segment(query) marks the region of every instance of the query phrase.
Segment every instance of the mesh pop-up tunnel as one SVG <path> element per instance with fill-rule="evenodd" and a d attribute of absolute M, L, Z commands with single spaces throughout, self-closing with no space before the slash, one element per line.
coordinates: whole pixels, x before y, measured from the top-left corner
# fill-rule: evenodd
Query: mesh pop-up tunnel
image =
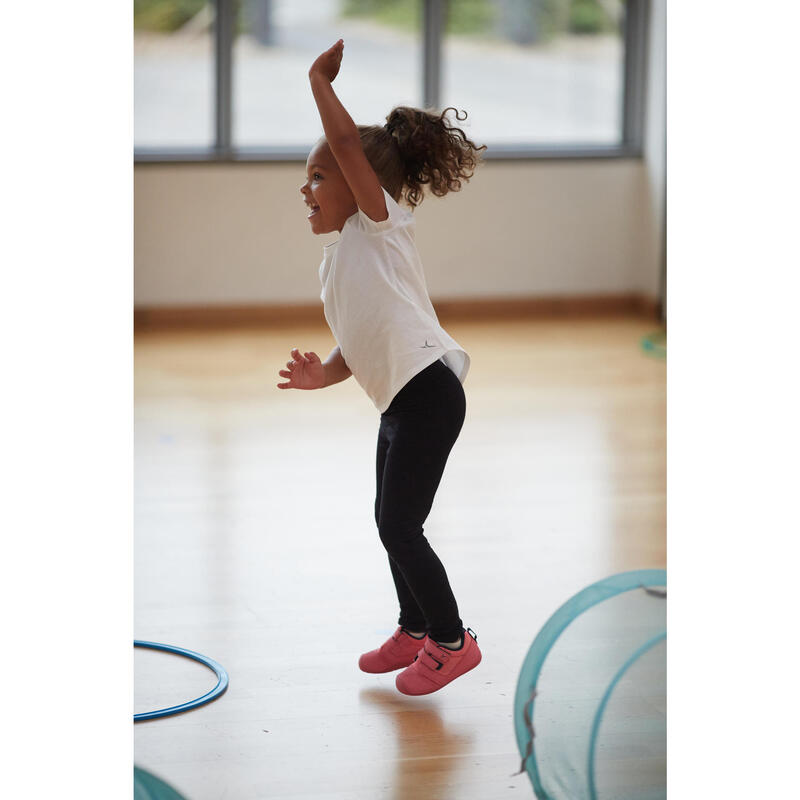
<path fill-rule="evenodd" d="M 527 771 L 538 800 L 660 800 L 666 797 L 666 572 L 662 570 L 639 570 L 615 575 L 593 584 L 569 599 L 551 616 L 534 641 L 522 665 L 514 701 L 514 719 L 517 742 L 523 760 L 521 770 Z"/>

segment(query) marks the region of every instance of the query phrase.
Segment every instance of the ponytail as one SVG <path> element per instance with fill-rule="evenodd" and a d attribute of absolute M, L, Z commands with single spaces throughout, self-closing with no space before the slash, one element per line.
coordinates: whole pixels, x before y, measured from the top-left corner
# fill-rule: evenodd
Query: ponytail
<path fill-rule="evenodd" d="M 487 145 L 477 147 L 461 129 L 451 124 L 446 117 L 448 111 L 454 111 L 458 122 L 467 118 L 466 110 L 460 117 L 457 108 L 446 108 L 442 113 L 399 105 L 391 111 L 384 126 L 359 126 L 363 146 L 367 157 L 387 191 L 398 201 L 402 195 L 413 209 L 424 200 L 424 186 L 429 184 L 431 193 L 439 198 L 452 191 L 460 191 L 463 181 L 469 181 L 481 160 L 480 151 L 485 150 Z"/>

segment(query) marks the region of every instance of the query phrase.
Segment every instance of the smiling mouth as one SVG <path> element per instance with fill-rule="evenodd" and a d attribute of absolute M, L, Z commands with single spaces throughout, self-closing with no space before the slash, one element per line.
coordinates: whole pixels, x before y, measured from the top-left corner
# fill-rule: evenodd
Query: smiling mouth
<path fill-rule="evenodd" d="M 307 217 L 308 218 L 309 218 L 315 215 L 319 212 L 320 208 L 319 206 L 313 206 L 310 212 Z"/>

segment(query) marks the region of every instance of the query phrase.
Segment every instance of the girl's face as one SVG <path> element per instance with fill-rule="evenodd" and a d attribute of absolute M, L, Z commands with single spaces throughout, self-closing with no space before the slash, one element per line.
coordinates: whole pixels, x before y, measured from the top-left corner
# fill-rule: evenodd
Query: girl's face
<path fill-rule="evenodd" d="M 313 234 L 319 234 L 341 231 L 347 218 L 357 212 L 357 203 L 327 144 L 323 137 L 312 149 L 308 157 L 306 166 L 307 180 L 300 188 L 310 212 L 308 216 Z"/>

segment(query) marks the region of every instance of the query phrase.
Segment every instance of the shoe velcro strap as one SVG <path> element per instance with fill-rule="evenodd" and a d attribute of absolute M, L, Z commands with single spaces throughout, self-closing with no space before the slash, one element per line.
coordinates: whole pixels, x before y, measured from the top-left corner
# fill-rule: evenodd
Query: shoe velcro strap
<path fill-rule="evenodd" d="M 443 654 L 435 656 L 426 649 L 424 649 L 420 659 L 420 663 L 435 671 L 440 670 L 447 659 L 447 656 Z"/>

